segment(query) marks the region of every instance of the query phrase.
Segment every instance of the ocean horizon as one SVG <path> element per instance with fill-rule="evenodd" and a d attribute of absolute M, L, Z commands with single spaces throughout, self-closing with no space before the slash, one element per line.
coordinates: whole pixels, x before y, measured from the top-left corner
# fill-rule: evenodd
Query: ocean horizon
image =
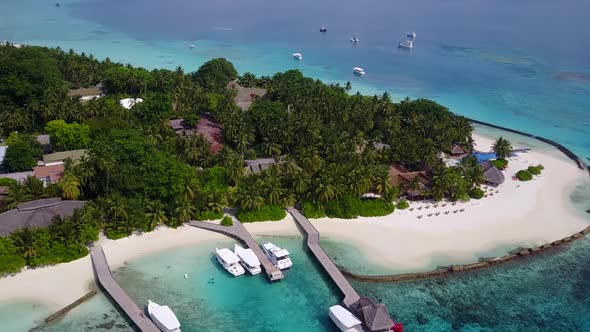
<path fill-rule="evenodd" d="M 192 72 L 210 58 L 224 57 L 233 62 L 240 73 L 251 72 L 261 76 L 298 68 L 306 75 L 331 83 L 352 83 L 353 90 L 369 94 L 391 93 L 397 101 L 406 97 L 434 99 L 454 112 L 475 119 L 543 136 L 557 141 L 587 160 L 590 156 L 590 31 L 585 28 L 585 13 L 590 11 L 590 3 L 578 0 L 566 0 L 558 4 L 547 0 L 518 2 L 502 1 L 486 3 L 461 0 L 449 2 L 437 0 L 393 2 L 374 0 L 361 4 L 343 4 L 334 0 L 317 3 L 307 0 L 295 3 L 275 3 L 263 0 L 250 0 L 238 3 L 176 0 L 165 2 L 154 0 L 74 0 L 60 1 L 60 8 L 51 2 L 7 0 L 1 4 L 0 40 L 69 49 L 147 68 L 182 68 Z M 409 51 L 396 47 L 409 31 L 417 31 L 414 50 Z M 351 69 L 356 66 L 363 67 L 368 74 L 362 77 L 355 76 Z M 303 53 L 303 61 L 297 61 L 290 55 L 295 52 Z M 327 24 L 328 33 L 319 33 L 320 24 Z M 354 33 L 361 41 L 355 44 L 348 41 Z"/>

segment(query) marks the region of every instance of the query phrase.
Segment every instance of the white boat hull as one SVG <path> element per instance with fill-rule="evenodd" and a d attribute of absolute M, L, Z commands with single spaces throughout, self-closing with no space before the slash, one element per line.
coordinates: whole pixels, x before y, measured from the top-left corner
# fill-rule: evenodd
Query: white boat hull
<path fill-rule="evenodd" d="M 154 302 L 150 301 L 148 301 L 148 313 L 151 319 L 154 323 L 161 331 L 166 332 L 181 332 L 180 326 L 179 322 L 177 328 L 169 329 L 169 328 L 165 326 L 165 324 L 161 322 L 159 317 L 155 314 L 156 309 L 161 306 Z M 174 315 L 174 319 L 177 321 L 176 317 Z"/>

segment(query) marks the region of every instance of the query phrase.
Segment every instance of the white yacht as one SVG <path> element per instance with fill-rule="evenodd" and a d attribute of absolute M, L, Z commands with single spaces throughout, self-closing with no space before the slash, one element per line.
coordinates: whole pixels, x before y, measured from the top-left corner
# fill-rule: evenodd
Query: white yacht
<path fill-rule="evenodd" d="M 239 258 L 243 267 L 250 273 L 253 275 L 259 274 L 261 271 L 260 262 L 258 258 L 255 254 L 251 248 L 246 249 L 235 243 L 234 252 Z"/>
<path fill-rule="evenodd" d="M 413 42 L 410 40 L 405 40 L 407 41 L 400 42 L 398 47 L 400 48 L 413 49 Z"/>
<path fill-rule="evenodd" d="M 293 53 L 293 58 L 300 60 L 304 59 L 303 58 L 303 55 L 300 53 Z"/>
<path fill-rule="evenodd" d="M 327 32 L 327 27 L 326 25 L 322 25 L 320 29 L 320 32 Z"/>
<path fill-rule="evenodd" d="M 244 268 L 240 265 L 240 261 L 239 257 L 230 250 L 226 248 L 218 249 L 216 247 L 216 256 L 219 263 L 230 273 L 234 276 L 239 276 L 245 273 Z"/>
<path fill-rule="evenodd" d="M 414 32 L 408 32 L 406 35 L 407 37 L 412 38 L 416 38 L 416 33 Z"/>
<path fill-rule="evenodd" d="M 358 75 L 365 75 L 365 72 L 363 68 L 358 67 L 354 67 L 353 70 L 354 73 Z"/>
<path fill-rule="evenodd" d="M 363 332 L 362 322 L 355 316 L 350 312 L 343 307 L 339 305 L 335 305 L 329 308 L 329 315 L 332 320 L 338 327 L 341 331 L 346 332 Z"/>
<path fill-rule="evenodd" d="M 358 43 L 360 40 L 354 35 L 353 35 L 350 40 L 352 43 Z"/>
<path fill-rule="evenodd" d="M 150 317 L 155 324 L 161 331 L 166 332 L 181 332 L 180 327 L 180 323 L 175 315 L 171 309 L 167 306 L 162 306 L 152 301 L 148 300 L 148 313 Z"/>
<path fill-rule="evenodd" d="M 264 243 L 262 247 L 265 254 L 268 257 L 272 264 L 281 270 L 290 268 L 293 265 L 289 257 L 289 252 L 285 249 L 279 247 L 269 242 L 266 243 Z"/>

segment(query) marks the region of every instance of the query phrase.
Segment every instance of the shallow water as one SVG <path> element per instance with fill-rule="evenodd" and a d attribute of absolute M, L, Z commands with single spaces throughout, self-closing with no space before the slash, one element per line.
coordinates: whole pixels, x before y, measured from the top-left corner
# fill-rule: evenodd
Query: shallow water
<path fill-rule="evenodd" d="M 327 316 L 327 307 L 338 303 L 339 299 L 332 286 L 319 271 L 317 266 L 304 249 L 302 237 L 272 237 L 259 239 L 259 243 L 267 240 L 289 249 L 294 268 L 286 272 L 285 280 L 275 283 L 269 283 L 264 275 L 233 277 L 220 267 L 213 254 L 214 248 L 219 247 L 233 248 L 234 241 L 209 242 L 198 245 L 167 250 L 130 261 L 126 266 L 115 271 L 114 276 L 121 286 L 136 303 L 144 305 L 148 299 L 171 307 L 179 318 L 183 331 L 337 331 Z M 71 312 L 65 319 L 44 329 L 48 331 L 79 331 L 110 323 L 116 331 L 128 324 L 116 313 L 112 304 L 105 300 L 104 296 L 99 296 Z M 185 279 L 183 274 L 188 274 L 189 278 Z"/>

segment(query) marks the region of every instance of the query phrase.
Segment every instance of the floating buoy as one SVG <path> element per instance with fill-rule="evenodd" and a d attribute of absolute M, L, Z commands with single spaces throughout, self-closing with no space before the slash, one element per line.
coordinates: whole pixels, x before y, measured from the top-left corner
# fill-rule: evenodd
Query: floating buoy
<path fill-rule="evenodd" d="M 188 274 L 184 274 L 184 278 L 187 279 L 188 279 Z"/>

